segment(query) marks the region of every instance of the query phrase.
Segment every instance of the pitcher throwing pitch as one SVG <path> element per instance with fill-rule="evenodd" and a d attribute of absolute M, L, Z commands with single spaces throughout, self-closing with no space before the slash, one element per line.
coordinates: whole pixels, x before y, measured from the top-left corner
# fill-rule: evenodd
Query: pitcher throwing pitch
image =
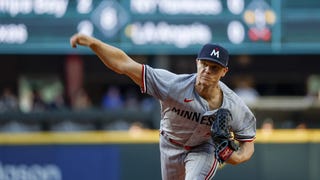
<path fill-rule="evenodd" d="M 229 163 L 235 165 L 249 160 L 254 152 L 254 141 L 256 133 L 256 120 L 252 112 L 238 96 L 220 80 L 228 71 L 228 65 L 229 55 L 226 49 L 216 44 L 207 44 L 202 47 L 195 61 L 197 68 L 197 72 L 189 74 L 176 74 L 163 69 L 157 69 L 145 64 L 140 64 L 133 60 L 122 50 L 107 44 L 95 38 L 80 34 L 76 34 L 71 37 L 70 42 L 72 47 L 79 45 L 89 47 L 100 59 L 106 66 L 117 73 L 126 75 L 134 81 L 141 89 L 142 93 L 146 93 L 159 100 L 161 107 L 160 134 L 160 150 L 162 179 L 167 180 L 195 180 L 212 179 L 216 172 L 219 163 Z"/>

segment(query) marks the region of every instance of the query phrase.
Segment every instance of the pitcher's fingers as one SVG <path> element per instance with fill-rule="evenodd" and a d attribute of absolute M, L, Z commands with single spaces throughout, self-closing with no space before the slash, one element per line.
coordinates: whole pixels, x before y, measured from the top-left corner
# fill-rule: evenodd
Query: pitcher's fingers
<path fill-rule="evenodd" d="M 74 35 L 70 38 L 70 45 L 74 48 L 78 47 L 77 46 L 77 35 L 78 34 Z"/>

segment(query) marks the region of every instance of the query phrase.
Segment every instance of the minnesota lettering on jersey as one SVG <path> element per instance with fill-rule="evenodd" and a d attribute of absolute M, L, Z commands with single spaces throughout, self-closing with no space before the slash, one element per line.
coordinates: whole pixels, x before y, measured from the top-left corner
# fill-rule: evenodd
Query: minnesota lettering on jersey
<path fill-rule="evenodd" d="M 198 123 L 206 125 L 211 126 L 215 118 L 212 114 L 212 116 L 202 116 L 201 113 L 178 109 L 175 107 L 174 106 L 171 110 L 171 111 L 184 118 L 189 119 L 189 120 L 198 122 Z"/>

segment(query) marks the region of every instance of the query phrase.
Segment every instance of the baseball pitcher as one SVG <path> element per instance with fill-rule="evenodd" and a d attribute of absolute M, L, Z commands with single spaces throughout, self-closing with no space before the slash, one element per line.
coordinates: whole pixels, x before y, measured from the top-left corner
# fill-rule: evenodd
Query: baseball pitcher
<path fill-rule="evenodd" d="M 190 74 L 176 74 L 163 69 L 156 69 L 144 64 L 140 64 L 129 57 L 126 53 L 95 38 L 80 34 L 76 34 L 71 37 L 70 42 L 72 47 L 79 45 L 89 47 L 101 60 L 106 66 L 115 72 L 126 75 L 134 81 L 141 89 L 142 93 L 146 93 L 159 100 L 161 107 L 160 136 L 160 150 L 162 179 L 167 180 L 195 180 L 212 179 L 220 163 L 238 164 L 246 161 L 250 159 L 254 152 L 254 141 L 256 133 L 256 120 L 254 115 L 241 99 L 229 88 L 220 80 L 228 71 L 228 65 L 229 55 L 227 50 L 220 46 L 215 44 L 207 44 L 202 47 L 195 61 L 197 68 L 197 72 Z"/>

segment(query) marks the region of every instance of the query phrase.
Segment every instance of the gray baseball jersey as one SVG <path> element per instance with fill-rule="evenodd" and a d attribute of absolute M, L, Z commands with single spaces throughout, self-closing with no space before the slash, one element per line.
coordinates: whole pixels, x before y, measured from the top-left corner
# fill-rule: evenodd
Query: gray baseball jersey
<path fill-rule="evenodd" d="M 147 65 L 143 65 L 143 84 L 141 88 L 142 92 L 149 94 L 160 100 L 161 112 L 160 131 L 165 133 L 166 137 L 181 145 L 193 147 L 208 143 L 213 144 L 212 142 L 210 128 L 214 119 L 214 115 L 217 109 L 211 110 L 207 101 L 200 96 L 195 90 L 196 74 L 175 74 L 166 70 L 153 68 Z M 223 100 L 221 108 L 229 109 L 232 115 L 233 119 L 231 123 L 231 129 L 234 134 L 234 138 L 239 141 L 250 141 L 254 140 L 256 133 L 256 120 L 253 114 L 241 99 L 230 89 L 222 82 L 218 82 L 223 94 Z M 170 148 L 163 148 L 162 151 L 170 151 Z M 163 164 L 169 165 L 171 163 L 162 161 Z M 162 165 L 163 168 L 167 169 L 170 167 L 165 167 Z M 170 155 L 170 153 L 166 152 L 166 155 Z M 211 164 L 216 163 L 213 160 Z M 176 155 L 171 153 L 171 155 Z"/>
<path fill-rule="evenodd" d="M 214 113 L 218 110 L 210 110 L 206 100 L 199 96 L 195 89 L 196 74 L 188 74 L 178 75 L 162 69 L 154 69 L 147 65 L 144 65 L 144 82 L 142 91 L 151 95 L 160 100 L 161 108 L 161 122 L 160 129 L 168 134 L 169 137 L 179 142 L 188 146 L 195 146 L 207 141 L 211 138 L 210 133 L 210 128 L 214 119 Z M 243 141 L 251 141 L 255 138 L 256 130 L 256 120 L 253 114 L 241 99 L 230 89 L 222 82 L 219 82 L 219 86 L 223 92 L 223 102 L 221 108 L 229 109 L 232 115 L 233 119 L 231 126 L 233 132 L 236 140 Z"/>

